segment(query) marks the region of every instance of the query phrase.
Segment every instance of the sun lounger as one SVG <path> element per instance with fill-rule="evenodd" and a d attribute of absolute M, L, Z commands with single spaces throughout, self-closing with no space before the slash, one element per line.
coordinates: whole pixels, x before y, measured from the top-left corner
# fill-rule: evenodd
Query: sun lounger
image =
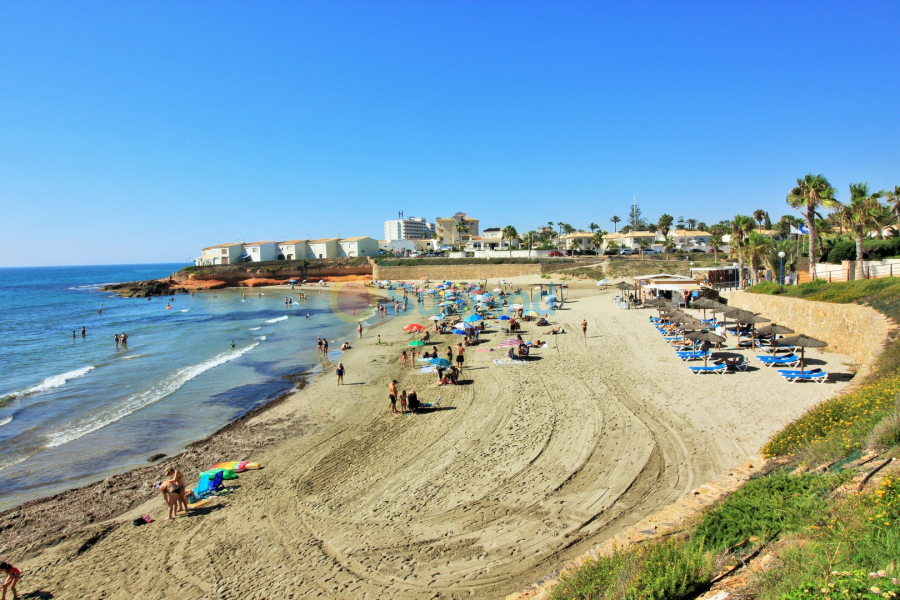
<path fill-rule="evenodd" d="M 789 375 L 805 373 L 806 374 L 811 374 L 820 373 L 823 371 L 819 368 L 812 369 L 807 369 L 802 371 L 798 369 L 778 369 L 779 374 L 784 375 Z"/>
<path fill-rule="evenodd" d="M 727 370 L 727 366 L 723 363 L 719 365 L 699 366 L 692 366 L 688 368 L 695 374 L 708 373 L 713 373 L 724 374 Z"/>
<path fill-rule="evenodd" d="M 828 373 L 820 370 L 819 368 L 815 370 L 802 373 L 798 371 L 778 371 L 789 383 L 793 383 L 799 380 L 807 380 L 814 381 L 821 384 L 827 381 Z"/>
<path fill-rule="evenodd" d="M 781 356 L 771 356 L 757 355 L 757 357 L 766 367 L 777 366 L 795 366 L 799 364 L 800 358 L 792 353 Z"/>
<path fill-rule="evenodd" d="M 220 470 L 215 473 L 215 474 L 212 480 L 210 480 L 207 474 L 202 475 L 200 481 L 194 491 L 195 496 L 202 499 L 214 494 L 222 485 L 222 483 L 224 472 Z M 203 489 L 204 479 L 206 483 L 206 488 Z"/>
<path fill-rule="evenodd" d="M 745 371 L 750 366 L 750 362 L 747 357 L 744 356 L 739 359 L 731 360 L 723 360 L 716 363 L 723 365 L 729 370 L 736 370 Z"/>
<path fill-rule="evenodd" d="M 676 353 L 679 358 L 686 362 L 690 360 L 698 360 L 703 358 L 709 355 L 709 352 L 695 351 L 681 351 Z"/>

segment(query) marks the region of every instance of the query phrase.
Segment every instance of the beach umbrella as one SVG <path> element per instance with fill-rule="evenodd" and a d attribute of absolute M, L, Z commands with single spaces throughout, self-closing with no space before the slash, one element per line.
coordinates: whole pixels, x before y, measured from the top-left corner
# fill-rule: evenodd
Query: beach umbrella
<path fill-rule="evenodd" d="M 807 347 L 824 347 L 828 345 L 826 342 L 801 334 L 786 338 L 782 338 L 781 342 L 785 345 L 790 345 L 800 347 L 801 351 L 800 363 L 801 369 L 801 375 L 804 371 L 804 349 Z"/>
<path fill-rule="evenodd" d="M 596 285 L 599 286 L 606 286 L 608 282 L 608 279 L 602 279 L 598 281 Z"/>
<path fill-rule="evenodd" d="M 440 303 L 439 302 L 438 306 L 449 306 L 453 304 L 453 302 L 448 301 L 444 301 Z"/>
<path fill-rule="evenodd" d="M 685 338 L 695 341 L 704 341 L 712 343 L 721 343 L 725 341 L 725 338 L 708 331 L 692 331 L 685 333 Z M 704 357 L 704 366 L 707 366 L 708 362 L 708 355 Z"/>
<path fill-rule="evenodd" d="M 429 316 L 429 320 L 434 321 L 440 321 L 444 318 L 442 316 L 438 315 L 434 315 L 430 317 Z"/>
<path fill-rule="evenodd" d="M 751 348 L 755 348 L 755 325 L 759 323 L 772 321 L 770 319 L 752 314 L 742 315 L 735 318 L 739 324 L 749 324 L 752 326 L 751 335 Z"/>
<path fill-rule="evenodd" d="M 532 317 L 538 317 L 539 315 L 539 313 L 538 312 L 534 310 L 530 310 L 525 313 L 525 315 Z"/>
<path fill-rule="evenodd" d="M 426 345 L 420 340 L 416 340 L 409 342 L 408 346 L 422 346 Z"/>
<path fill-rule="evenodd" d="M 510 319 L 510 317 L 506 315 L 501 315 L 498 319 L 498 320 L 503 321 L 509 321 Z"/>
<path fill-rule="evenodd" d="M 784 345 L 780 340 L 775 340 L 774 336 L 779 335 L 785 335 L 795 333 L 792 329 L 776 324 L 771 324 L 756 330 L 756 333 L 761 336 L 772 336 L 773 348 L 774 346 L 773 356 L 777 354 L 778 348 L 779 346 Z"/>
<path fill-rule="evenodd" d="M 432 358 L 427 361 L 433 365 L 440 367 L 447 367 L 451 366 L 451 362 L 446 359 L 442 358 Z"/>
<path fill-rule="evenodd" d="M 462 335 L 464 336 L 468 335 L 468 332 L 464 329 L 453 329 L 451 333 L 458 335 Z"/>
<path fill-rule="evenodd" d="M 417 333 L 423 331 L 424 331 L 425 327 L 419 324 L 411 323 L 403 328 L 404 331 Z"/>
<path fill-rule="evenodd" d="M 483 320 L 483 317 L 482 317 L 478 315 L 471 315 L 464 318 L 463 321 L 468 323 L 469 322 L 474 322 Z"/>
<path fill-rule="evenodd" d="M 619 282 L 616 286 L 619 290 L 626 291 L 632 290 L 635 286 L 626 282 Z"/>

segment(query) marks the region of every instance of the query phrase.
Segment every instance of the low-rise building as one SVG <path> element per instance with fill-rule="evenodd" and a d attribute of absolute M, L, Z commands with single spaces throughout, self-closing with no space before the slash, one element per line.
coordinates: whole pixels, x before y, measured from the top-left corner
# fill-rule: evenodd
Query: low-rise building
<path fill-rule="evenodd" d="M 262 242 L 243 243 L 246 260 L 253 262 L 257 262 L 272 261 L 276 260 L 278 246 L 275 241 L 262 241 Z"/>
<path fill-rule="evenodd" d="M 278 252 L 276 256 L 276 260 L 299 260 L 307 257 L 309 252 L 308 245 L 308 240 L 294 240 L 279 242 L 278 245 Z"/>
<path fill-rule="evenodd" d="M 409 217 L 404 219 L 389 220 L 384 222 L 384 234 L 386 242 L 405 239 L 409 240 L 426 239 L 435 236 L 435 224 L 428 222 L 425 218 L 417 217 Z"/>
<path fill-rule="evenodd" d="M 337 238 L 337 257 L 347 257 L 378 256 L 378 242 L 372 238 L 367 236 L 361 236 L 349 238 Z"/>
<path fill-rule="evenodd" d="M 594 234 L 590 232 L 580 231 L 565 235 L 561 238 L 563 245 L 563 249 L 568 250 L 578 250 L 582 251 L 587 250 L 598 250 L 597 246 L 594 241 Z"/>
<path fill-rule="evenodd" d="M 195 260 L 195 266 L 203 266 L 225 264 L 234 264 L 239 262 L 244 253 L 244 244 L 240 242 L 233 242 L 211 246 L 203 249 L 200 257 Z"/>
<path fill-rule="evenodd" d="M 338 255 L 338 238 L 321 238 L 323 239 L 312 240 L 308 242 L 308 253 L 306 258 L 320 259 L 331 258 L 336 258 Z"/>
<path fill-rule="evenodd" d="M 472 237 L 479 236 L 479 220 L 467 216 L 466 213 L 459 212 L 448 218 L 438 218 L 436 221 L 436 236 L 442 245 L 451 246 L 457 246 L 462 245 Z"/>
<path fill-rule="evenodd" d="M 511 239 L 505 238 L 503 229 L 498 227 L 493 227 L 483 230 L 482 235 L 471 236 L 465 247 L 465 251 L 492 250 L 509 250 L 520 248 L 519 240 L 516 238 Z"/>

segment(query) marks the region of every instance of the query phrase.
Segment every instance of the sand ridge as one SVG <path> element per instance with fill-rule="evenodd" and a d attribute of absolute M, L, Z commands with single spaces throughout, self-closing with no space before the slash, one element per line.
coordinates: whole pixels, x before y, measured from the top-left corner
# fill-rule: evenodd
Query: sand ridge
<path fill-rule="evenodd" d="M 586 287 L 572 290 L 572 299 L 550 324 L 563 324 L 568 334 L 550 337 L 526 323 L 523 338 L 550 340 L 527 365 L 495 365 L 503 353 L 467 351 L 461 386 L 437 388 L 434 377 L 400 365 L 399 354 L 411 337 L 400 330 L 409 321 L 427 322 L 421 317 L 396 318 L 368 330 L 340 360 L 347 366 L 346 387 L 335 386 L 334 359 L 307 389 L 254 419 L 282 429 L 301 417 L 306 424 L 305 432 L 253 457 L 266 465 L 264 470 L 242 475 L 233 494 L 217 500 L 212 510 L 185 519 L 133 528 L 129 516 L 99 526 L 23 561 L 23 590 L 50 590 L 56 598 L 130 597 L 253 598 L 296 597 L 355 598 L 498 598 L 543 577 L 555 567 L 684 495 L 755 452 L 771 433 L 846 384 L 787 384 L 767 369 L 724 376 L 694 376 L 647 322 L 651 310 L 617 310 L 610 293 Z M 388 413 L 387 385 L 393 377 L 428 403 L 442 397 L 442 410 L 414 416 L 393 416 Z M 828 369 L 843 371 L 841 355 L 813 353 Z M 160 499 L 132 512 L 148 510 L 157 518 L 164 516 Z M 506 336 L 495 329 L 480 347 L 493 347 Z M 583 318 L 590 323 L 585 341 L 578 326 Z M 440 350 L 457 339 L 441 335 Z M 379 333 L 385 345 L 373 343 Z"/>

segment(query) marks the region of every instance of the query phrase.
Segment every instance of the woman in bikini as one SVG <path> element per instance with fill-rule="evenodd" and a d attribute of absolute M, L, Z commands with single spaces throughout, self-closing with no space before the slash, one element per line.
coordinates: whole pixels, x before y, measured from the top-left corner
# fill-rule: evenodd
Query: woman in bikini
<path fill-rule="evenodd" d="M 180 472 L 173 468 L 169 468 L 166 473 L 166 478 L 161 484 L 159 488 L 169 509 L 166 520 L 173 519 L 178 512 L 187 512 L 187 501 L 186 492 L 183 481 L 183 477 Z M 179 504 L 183 507 L 179 510 Z"/>
<path fill-rule="evenodd" d="M 17 568 L 6 562 L 0 562 L 0 573 L 4 573 L 6 576 L 4 583 L 2 585 L 2 599 L 6 599 L 7 588 L 11 588 L 13 595 L 13 599 L 18 598 L 17 588 L 17 584 L 21 577 L 21 571 Z"/>

